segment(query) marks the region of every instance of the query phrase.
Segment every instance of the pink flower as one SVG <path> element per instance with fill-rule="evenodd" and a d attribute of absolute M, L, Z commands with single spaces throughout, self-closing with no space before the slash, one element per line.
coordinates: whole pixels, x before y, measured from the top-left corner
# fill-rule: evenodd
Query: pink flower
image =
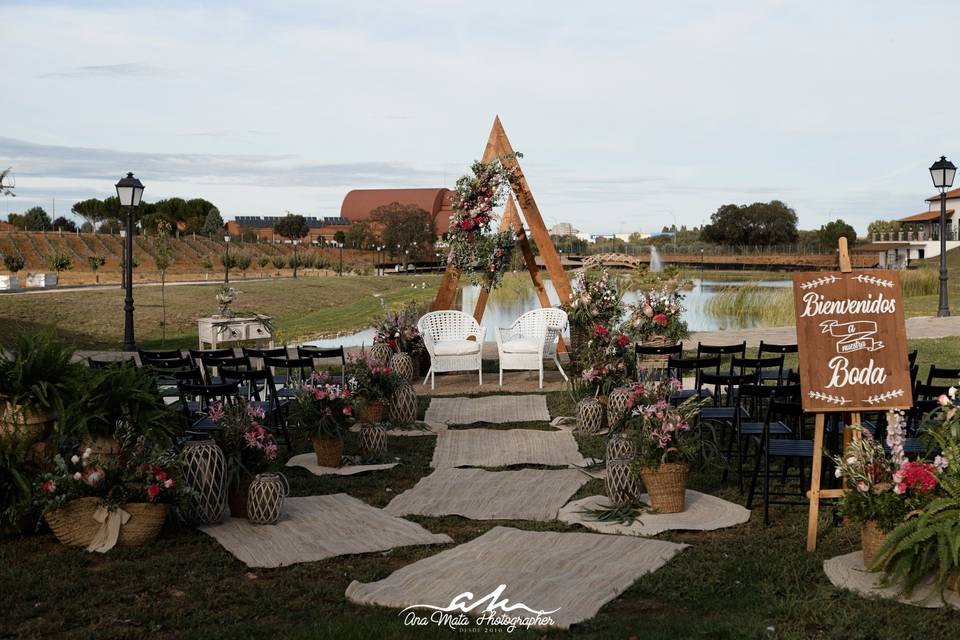
<path fill-rule="evenodd" d="M 169 478 L 164 482 L 164 486 L 169 489 L 174 487 L 176 483 L 175 482 L 174 478 Z"/>
<path fill-rule="evenodd" d="M 56 484 L 53 480 L 48 480 L 43 483 L 42 488 L 43 491 L 49 493 L 54 493 L 56 490 Z"/>
<path fill-rule="evenodd" d="M 158 497 L 161 491 L 160 485 L 152 484 L 148 486 L 146 493 L 149 499 L 152 501 Z"/>
<path fill-rule="evenodd" d="M 343 414 L 346 416 L 352 416 L 352 408 L 349 404 L 343 408 Z"/>
<path fill-rule="evenodd" d="M 951 404 L 951 400 L 949 398 L 946 394 L 941 394 L 938 398 L 938 403 L 942 406 L 946 406 Z"/>
<path fill-rule="evenodd" d="M 643 308 L 643 313 L 647 318 L 651 318 L 653 315 L 653 309 L 651 306 L 647 305 Z"/>
<path fill-rule="evenodd" d="M 212 403 L 208 408 L 208 416 L 212 421 L 217 422 L 224 416 L 225 412 L 222 403 Z"/>
<path fill-rule="evenodd" d="M 924 493 L 928 493 L 934 489 L 938 483 L 934 466 L 926 463 L 907 462 L 901 470 L 903 478 L 903 483 L 908 488 Z"/>
<path fill-rule="evenodd" d="M 652 321 L 656 324 L 661 326 L 665 326 L 669 323 L 666 315 L 662 313 L 653 316 Z"/>

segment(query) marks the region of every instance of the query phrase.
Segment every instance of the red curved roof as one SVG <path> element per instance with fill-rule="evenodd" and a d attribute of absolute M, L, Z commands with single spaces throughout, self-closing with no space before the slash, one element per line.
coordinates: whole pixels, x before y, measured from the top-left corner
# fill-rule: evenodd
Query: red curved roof
<path fill-rule="evenodd" d="M 451 213 L 450 202 L 451 190 L 444 188 L 416 188 L 412 189 L 362 189 L 349 191 L 342 203 L 340 215 L 352 222 L 369 219 L 370 213 L 378 207 L 396 202 L 402 204 L 412 204 L 427 211 L 433 216 L 438 235 L 446 232 L 449 226 L 449 217 Z"/>

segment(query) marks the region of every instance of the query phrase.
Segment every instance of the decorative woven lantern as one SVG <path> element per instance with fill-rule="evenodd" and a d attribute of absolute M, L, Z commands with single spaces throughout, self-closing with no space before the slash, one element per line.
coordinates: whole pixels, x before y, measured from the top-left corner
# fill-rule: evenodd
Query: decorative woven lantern
<path fill-rule="evenodd" d="M 408 383 L 413 382 L 415 374 L 415 365 L 411 356 L 406 353 L 397 353 L 392 356 L 390 360 L 390 366 L 399 377 Z"/>
<path fill-rule="evenodd" d="M 628 438 L 621 433 L 613 433 L 607 441 L 605 458 L 607 461 L 616 460 L 632 460 L 636 455 L 636 451 L 634 443 Z"/>
<path fill-rule="evenodd" d="M 630 387 L 619 387 L 610 393 L 607 406 L 609 423 L 613 426 L 626 414 L 628 409 L 627 404 L 631 395 Z"/>
<path fill-rule="evenodd" d="M 250 485 L 248 494 L 247 507 L 247 520 L 253 524 L 275 524 L 281 517 L 285 497 L 289 494 L 289 484 L 284 475 L 279 473 L 263 473 L 257 475 Z"/>
<path fill-rule="evenodd" d="M 410 425 L 416 421 L 418 404 L 417 403 L 417 396 L 413 386 L 408 384 L 403 384 L 396 389 L 392 397 L 390 405 L 390 421 L 393 426 L 400 427 Z"/>
<path fill-rule="evenodd" d="M 637 481 L 631 470 L 633 460 L 607 460 L 605 481 L 607 496 L 614 505 L 623 506 L 635 502 L 637 494 Z"/>
<path fill-rule="evenodd" d="M 373 460 L 381 458 L 386 451 L 386 431 L 384 427 L 380 422 L 376 424 L 365 424 L 361 426 L 359 434 L 359 439 L 361 455 L 364 460 Z"/>
<path fill-rule="evenodd" d="M 226 507 L 226 489 L 225 478 L 226 462 L 223 452 L 212 439 L 194 440 L 186 442 L 181 453 L 185 480 L 195 492 L 185 513 L 189 519 L 200 524 L 218 523 L 223 517 Z"/>
<path fill-rule="evenodd" d="M 370 350 L 368 360 L 379 366 L 386 366 L 390 360 L 393 354 L 393 350 L 388 345 L 381 343 L 377 343 L 372 346 Z"/>
<path fill-rule="evenodd" d="M 577 404 L 578 431 L 583 433 L 594 434 L 598 433 L 603 430 L 605 423 L 604 417 L 605 407 L 597 398 L 590 397 L 582 400 Z"/>

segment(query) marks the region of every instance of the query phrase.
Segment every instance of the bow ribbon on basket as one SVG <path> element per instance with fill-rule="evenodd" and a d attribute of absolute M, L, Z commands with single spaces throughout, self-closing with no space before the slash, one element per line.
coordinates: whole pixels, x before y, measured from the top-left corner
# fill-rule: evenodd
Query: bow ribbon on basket
<path fill-rule="evenodd" d="M 121 527 L 128 522 L 131 517 L 129 513 L 118 507 L 112 509 L 105 506 L 98 506 L 92 517 L 101 524 L 86 551 L 104 553 L 115 547 L 117 543 Z"/>

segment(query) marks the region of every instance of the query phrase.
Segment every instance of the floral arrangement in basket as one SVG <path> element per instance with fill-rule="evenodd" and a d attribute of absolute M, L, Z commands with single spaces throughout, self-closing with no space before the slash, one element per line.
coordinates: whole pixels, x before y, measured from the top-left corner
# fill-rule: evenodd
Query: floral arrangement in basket
<path fill-rule="evenodd" d="M 381 298 L 381 303 L 384 313 L 384 319 L 375 329 L 374 344 L 387 344 L 394 352 L 415 355 L 425 351 L 422 337 L 416 324 L 423 314 L 420 308 L 412 300 L 396 311 L 390 310 Z"/>
<path fill-rule="evenodd" d="M 932 576 L 941 592 L 946 588 L 957 589 L 960 576 L 960 463 L 960 407 L 955 388 L 951 388 L 950 393 L 939 398 L 941 406 L 926 417 L 921 430 L 928 447 L 926 457 L 913 463 L 902 456 L 902 445 L 890 453 L 897 468 L 892 477 L 893 492 L 906 499 L 909 509 L 904 521 L 888 534 L 876 553 L 872 568 L 884 570 L 884 584 L 896 584 L 907 595 Z M 902 420 L 898 420 L 894 438 L 902 437 Z"/>
<path fill-rule="evenodd" d="M 621 328 L 624 333 L 641 342 L 657 342 L 665 345 L 674 344 L 690 336 L 687 324 L 681 317 L 685 309 L 682 305 L 683 296 L 679 292 L 662 289 L 648 291 L 635 303 L 628 305 L 628 317 Z"/>
<path fill-rule="evenodd" d="M 474 283 L 492 289 L 497 287 L 508 265 L 515 241 L 512 231 L 493 232 L 491 227 L 495 217 L 495 208 L 502 204 L 509 190 L 514 173 L 501 162 L 506 159 L 523 157 L 519 152 L 484 163 L 477 160 L 471 167 L 471 173 L 458 178 L 451 201 L 452 213 L 450 227 L 445 237 L 450 249 L 450 262 L 461 271 L 475 272 Z"/>
<path fill-rule="evenodd" d="M 388 365 L 383 367 L 362 354 L 348 358 L 345 374 L 349 391 L 355 396 L 361 419 L 367 422 L 374 423 L 382 422 L 385 408 L 391 400 L 395 391 L 403 382 L 399 375 Z"/>
<path fill-rule="evenodd" d="M 118 455 L 98 456 L 90 447 L 67 458 L 60 454 L 54 455 L 54 469 L 40 476 L 34 494 L 42 512 L 48 513 L 77 498 L 95 497 L 105 506 L 115 507 L 130 503 L 181 504 L 190 497 L 190 488 L 182 482 L 182 472 L 176 456 L 149 445 L 144 437 L 135 435 L 129 425 L 118 425 L 117 436 L 120 446 Z"/>
<path fill-rule="evenodd" d="M 588 327 L 598 324 L 611 326 L 617 322 L 623 313 L 624 307 L 620 291 L 608 272 L 604 270 L 599 276 L 589 276 L 586 272 L 582 271 L 578 274 L 574 282 L 570 300 L 562 304 L 561 308 L 567 313 L 570 326 Z"/>
<path fill-rule="evenodd" d="M 223 452 L 226 460 L 226 474 L 228 486 L 235 490 L 258 473 L 266 471 L 277 458 L 278 448 L 274 435 L 264 426 L 265 416 L 264 409 L 258 405 L 241 401 L 233 404 L 212 403 L 208 409 L 208 416 L 218 427 L 213 433 L 214 439 Z"/>
<path fill-rule="evenodd" d="M 324 439 L 342 439 L 353 413 L 353 395 L 348 387 L 329 384 L 329 374 L 325 372 L 314 372 L 306 382 L 296 390 L 296 404 L 292 417 L 309 437 Z"/>
<path fill-rule="evenodd" d="M 589 339 L 580 356 L 583 369 L 580 377 L 591 395 L 608 396 L 612 390 L 625 384 L 632 376 L 628 365 L 631 342 L 628 336 L 612 330 L 600 323 L 593 325 Z"/>

